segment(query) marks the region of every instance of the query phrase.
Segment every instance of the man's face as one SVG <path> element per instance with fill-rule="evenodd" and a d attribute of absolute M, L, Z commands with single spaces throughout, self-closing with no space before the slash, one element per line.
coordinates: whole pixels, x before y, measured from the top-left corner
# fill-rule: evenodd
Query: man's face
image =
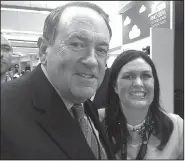
<path fill-rule="evenodd" d="M 6 38 L 1 35 L 1 74 L 3 74 L 7 72 L 11 64 L 12 55 L 13 51 L 11 46 L 9 42 Z"/>
<path fill-rule="evenodd" d="M 97 13 L 93 10 L 88 8 L 80 7 L 68 7 L 63 13 L 59 21 L 58 27 L 57 34 L 54 45 L 49 47 L 47 52 L 48 52 L 46 59 L 47 60 L 46 67 L 49 77 L 54 85 L 59 91 L 64 98 L 75 103 L 85 102 L 84 101 L 94 95 L 97 89 L 103 81 L 107 56 L 107 52 L 109 48 L 110 34 L 107 26 L 103 18 Z"/>

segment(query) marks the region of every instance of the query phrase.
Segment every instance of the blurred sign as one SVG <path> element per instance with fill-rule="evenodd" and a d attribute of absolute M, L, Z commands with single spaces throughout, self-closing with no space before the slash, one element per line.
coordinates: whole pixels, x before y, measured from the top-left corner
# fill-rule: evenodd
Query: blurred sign
<path fill-rule="evenodd" d="M 165 28 L 169 28 L 170 30 L 170 1 L 131 1 L 126 7 L 125 5 L 125 9 L 122 13 L 122 22 L 123 26 L 122 30 L 123 36 L 123 40 L 122 44 L 128 44 L 139 40 L 150 36 L 150 28 L 152 27 Z"/>
<path fill-rule="evenodd" d="M 155 5 L 154 3 L 154 8 L 153 6 L 154 10 L 153 13 L 149 14 L 149 17 L 150 27 L 155 27 L 166 28 L 170 29 L 170 5 L 169 7 L 170 3 L 166 1 L 159 2 L 157 1 L 155 2 L 159 4 L 157 4 Z"/>

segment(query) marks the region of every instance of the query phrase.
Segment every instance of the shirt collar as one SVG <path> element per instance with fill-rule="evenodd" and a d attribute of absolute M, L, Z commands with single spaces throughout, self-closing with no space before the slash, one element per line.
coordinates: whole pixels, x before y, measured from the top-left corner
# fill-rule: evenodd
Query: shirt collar
<path fill-rule="evenodd" d="M 54 88 L 64 103 L 68 110 L 69 111 L 74 104 L 75 103 L 70 102 L 70 101 L 63 98 L 58 90 L 53 84 L 49 78 L 48 74 L 44 66 L 42 65 L 44 64 L 41 64 L 41 68 L 44 74 L 50 83 Z"/>

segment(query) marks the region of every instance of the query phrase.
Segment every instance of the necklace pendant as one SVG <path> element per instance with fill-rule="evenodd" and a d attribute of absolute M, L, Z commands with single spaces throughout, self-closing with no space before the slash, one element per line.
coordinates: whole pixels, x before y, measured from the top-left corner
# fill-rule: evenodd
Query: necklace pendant
<path fill-rule="evenodd" d="M 142 144 L 147 144 L 149 142 L 146 140 L 142 142 L 144 143 Z"/>

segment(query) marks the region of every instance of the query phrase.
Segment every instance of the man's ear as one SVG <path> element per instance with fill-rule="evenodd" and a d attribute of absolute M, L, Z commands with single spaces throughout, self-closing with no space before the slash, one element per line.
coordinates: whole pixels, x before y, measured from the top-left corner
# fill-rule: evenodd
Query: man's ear
<path fill-rule="evenodd" d="M 39 57 L 42 64 L 45 65 L 47 64 L 47 58 L 46 60 L 47 56 L 48 52 L 47 53 L 48 48 L 48 44 L 46 39 L 43 37 L 39 37 L 37 44 L 39 49 Z"/>

